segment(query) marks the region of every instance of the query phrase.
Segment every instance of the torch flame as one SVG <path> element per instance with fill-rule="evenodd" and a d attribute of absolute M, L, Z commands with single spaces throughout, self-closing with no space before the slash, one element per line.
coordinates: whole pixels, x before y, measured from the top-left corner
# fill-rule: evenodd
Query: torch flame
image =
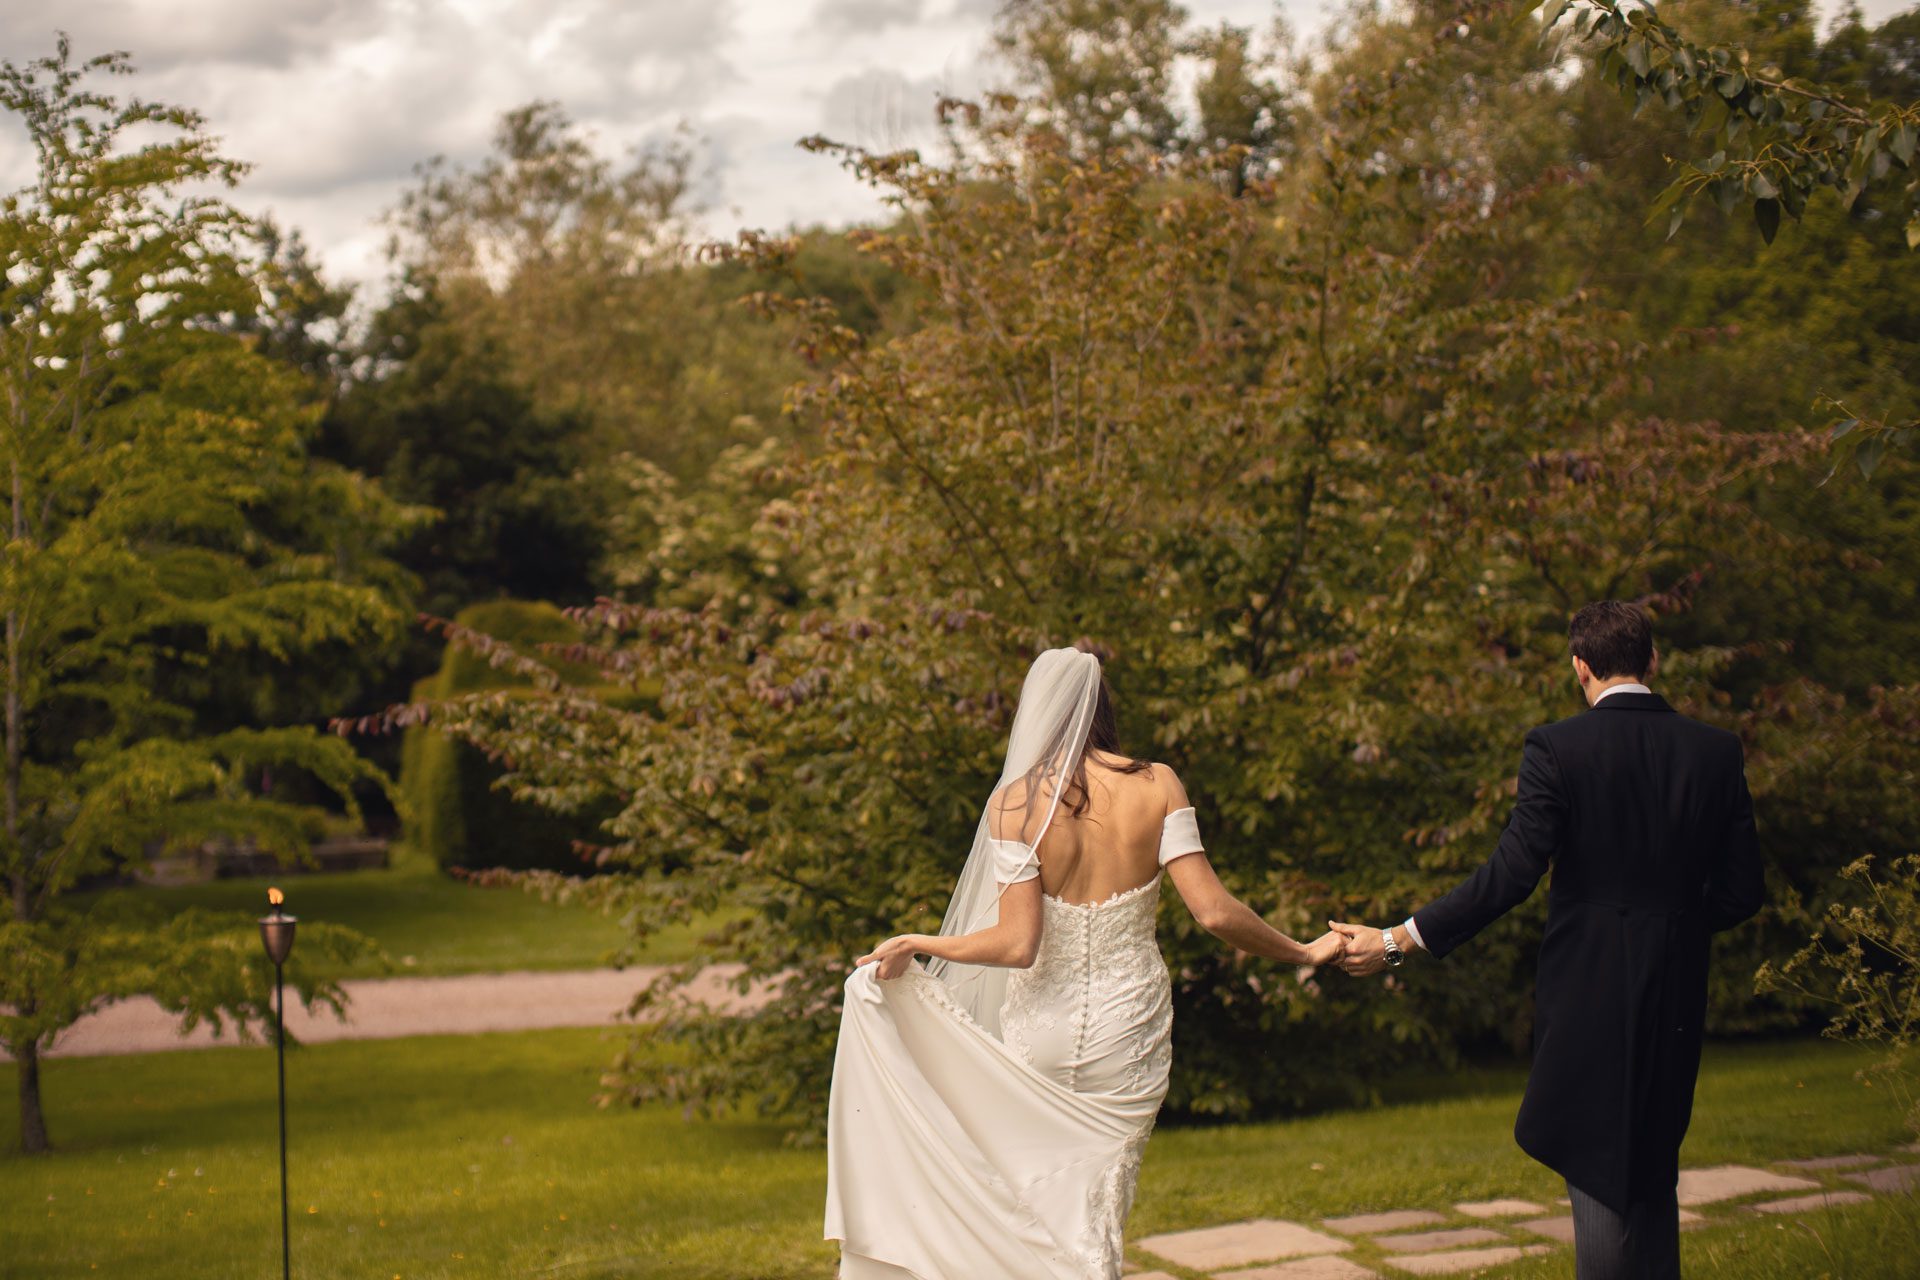
<path fill-rule="evenodd" d="M 276 887 L 270 887 L 268 890 L 268 897 L 270 905 L 277 907 L 283 904 L 284 900 L 284 895 L 281 890 Z"/>

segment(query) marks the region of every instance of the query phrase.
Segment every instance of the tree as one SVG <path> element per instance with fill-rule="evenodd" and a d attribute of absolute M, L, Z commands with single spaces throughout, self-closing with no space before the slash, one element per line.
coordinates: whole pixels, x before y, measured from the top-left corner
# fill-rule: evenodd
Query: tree
<path fill-rule="evenodd" d="M 286 231 L 268 217 L 259 221 L 261 305 L 252 312 L 231 317 L 232 330 L 254 339 L 255 351 L 295 367 L 310 380 L 314 399 L 325 403 L 339 394 L 346 378 L 351 352 L 348 312 L 353 302 L 353 288 L 329 283 L 298 230 Z"/>
<path fill-rule="evenodd" d="M 1178 138 L 1180 122 L 1172 101 L 1174 64 L 1180 52 L 1179 30 L 1186 20 L 1186 10 L 1172 0 L 1068 0 L 1067 4 L 1040 0 L 1009 0 L 1000 8 L 994 39 L 1003 57 L 1012 65 L 1017 85 L 1031 96 L 1033 107 L 1090 155 L 1122 146 L 1141 145 L 1153 150 L 1169 150 Z"/>
<path fill-rule="evenodd" d="M 491 155 L 470 169 L 430 162 L 390 216 L 399 299 L 432 306 L 441 320 L 459 329 L 460 346 L 499 364 L 502 378 L 525 390 L 533 408 L 545 418 L 582 423 L 581 443 L 592 466 L 630 452 L 691 481 L 726 447 L 754 443 L 779 430 L 780 390 L 799 370 L 781 341 L 738 308 L 728 280 L 694 262 L 688 244 L 694 152 L 679 139 L 640 151 L 621 166 L 598 154 L 588 136 L 554 103 L 533 103 L 503 116 Z"/>
<path fill-rule="evenodd" d="M 1257 48 L 1251 30 L 1223 22 L 1216 28 L 1188 31 L 1188 11 L 1170 0 L 1075 0 L 1067 4 L 1011 0 L 1000 7 L 993 41 L 1011 73 L 1011 87 L 1026 97 L 1034 122 L 1060 132 L 1079 158 L 1090 158 L 1119 148 L 1170 155 L 1192 153 L 1223 157 L 1222 176 L 1238 194 L 1253 173 L 1270 176 L 1290 140 L 1290 96 L 1276 78 L 1276 47 Z M 1177 99 L 1177 84 L 1191 70 L 1195 111 L 1187 119 Z M 1275 19 L 1272 45 L 1287 39 L 1284 23 Z"/>
<path fill-rule="evenodd" d="M 1843 896 L 1829 905 L 1805 947 L 1781 964 L 1765 964 L 1757 977 L 1762 990 L 1790 989 L 1832 1010 L 1824 1035 L 1878 1048 L 1880 1056 L 1857 1074 L 1870 1088 L 1877 1079 L 1909 1132 L 1920 1137 L 1920 1104 L 1910 1061 L 1916 1040 L 1920 1040 L 1920 855 L 1895 857 L 1884 872 L 1875 873 L 1871 854 L 1842 869 Z"/>
<path fill-rule="evenodd" d="M 1421 93 L 1420 125 L 1401 143 L 1446 184 L 1479 186 L 1492 202 L 1531 192 L 1532 230 L 1478 265 L 1512 295 L 1544 299 L 1577 289 L 1631 318 L 1622 335 L 1652 344 L 1634 405 L 1663 418 L 1704 414 L 1743 432 L 1828 424 L 1835 401 L 1867 418 L 1900 422 L 1920 409 L 1920 257 L 1906 251 L 1900 224 L 1875 208 L 1871 193 L 1848 209 L 1836 193 L 1822 193 L 1767 246 L 1744 208 L 1727 213 L 1702 200 L 1669 240 L 1665 225 L 1645 226 L 1648 201 L 1670 176 L 1670 160 L 1692 144 L 1683 116 L 1651 107 L 1635 113 L 1587 44 L 1573 39 L 1539 43 L 1532 28 L 1485 21 L 1458 47 L 1455 77 Z M 1913 501 L 1910 464 L 1885 464 L 1864 480 L 1844 452 L 1865 429 L 1842 440 L 1822 472 L 1844 468 L 1826 487 L 1752 483 L 1744 497 L 1773 524 L 1805 534 L 1811 558 L 1786 567 L 1744 557 L 1716 564 L 1717 590 L 1681 623 L 1690 642 L 1751 645 L 1727 678 L 1737 700 L 1765 685 L 1803 675 L 1862 700 L 1876 686 L 1920 679 L 1920 619 L 1902 605 L 1920 568 L 1920 506 Z M 1851 94 L 1870 68 L 1895 59 L 1898 29 L 1817 37 L 1818 12 L 1806 4 L 1737 5 L 1697 0 L 1665 10 L 1670 21 L 1800 75 L 1810 69 Z M 1390 20 L 1356 28 L 1332 65 L 1349 73 L 1380 68 L 1416 36 Z"/>
<path fill-rule="evenodd" d="M 437 519 L 409 532 L 393 554 L 423 581 L 421 608 L 444 617 L 475 601 L 509 597 L 578 601 L 593 596 L 602 529 L 593 504 L 582 499 L 590 485 L 580 474 L 588 460 L 587 424 L 582 418 L 542 409 L 514 374 L 499 341 L 460 321 L 447 298 L 433 293 L 396 299 L 379 313 L 362 343 L 370 369 L 348 386 L 327 419 L 321 448 L 334 460 L 377 479 L 396 499 L 436 509 Z"/>
<path fill-rule="evenodd" d="M 1742 209 L 1729 216 L 1704 202 L 1670 240 L 1645 224 L 1647 201 L 1688 139 L 1680 116 L 1650 109 L 1637 114 L 1580 41 L 1537 43 L 1532 29 L 1479 20 L 1449 48 L 1447 72 L 1405 85 L 1407 125 L 1391 151 L 1422 170 L 1435 200 L 1465 189 L 1524 220 L 1507 236 L 1455 243 L 1463 275 L 1491 280 L 1503 295 L 1547 302 L 1577 290 L 1613 315 L 1608 332 L 1645 350 L 1623 404 L 1633 414 L 1760 436 L 1798 434 L 1821 393 L 1907 410 L 1919 403 L 1920 261 L 1906 251 L 1897 222 L 1826 193 L 1768 247 Z M 1697 564 L 1710 586 L 1660 618 L 1663 648 L 1717 654 L 1708 687 L 1748 742 L 1770 851 L 1777 850 L 1770 906 L 1758 924 L 1720 942 L 1717 1029 L 1802 1026 L 1810 1011 L 1786 992 L 1755 1001 L 1746 978 L 1762 960 L 1787 954 L 1836 890 L 1835 874 L 1864 848 L 1899 849 L 1916 827 L 1902 775 L 1915 747 L 1898 691 L 1920 680 L 1920 621 L 1908 603 L 1920 559 L 1920 505 L 1913 500 L 1911 465 L 1896 459 L 1841 497 L 1814 485 L 1830 462 L 1801 483 L 1764 470 L 1736 479 L 1720 500 L 1744 505 L 1765 527 L 1791 533 L 1796 554 L 1703 552 Z M 1665 10 L 1670 20 L 1795 71 L 1846 65 L 1815 37 L 1818 14 L 1803 4 L 1733 5 L 1701 1 Z M 1387 73 L 1425 45 L 1420 22 L 1387 17 L 1356 25 L 1316 85 Z M 1863 37 L 1857 65 L 1877 64 L 1880 35 Z"/>
<path fill-rule="evenodd" d="M 1243 193 L 1252 174 L 1272 175 L 1290 140 L 1291 111 L 1287 93 L 1272 79 L 1270 63 L 1255 51 L 1251 32 L 1224 22 L 1219 28 L 1198 34 L 1190 43 L 1190 50 L 1204 67 L 1196 86 L 1195 144 L 1203 152 L 1232 152 L 1234 163 L 1230 172 L 1234 194 Z"/>
<path fill-rule="evenodd" d="M 1636 108 L 1654 100 L 1684 114 L 1690 126 L 1712 135 L 1712 155 L 1680 166 L 1680 173 L 1655 204 L 1654 213 L 1667 212 L 1670 229 L 1684 220 L 1687 199 L 1705 193 L 1726 209 L 1748 202 L 1762 234 L 1771 242 L 1782 213 L 1797 219 L 1816 187 L 1841 191 L 1848 205 L 1890 176 L 1895 163 L 1911 174 L 1920 137 L 1920 102 L 1855 102 L 1843 90 L 1788 73 L 1776 62 L 1756 63 L 1747 49 L 1731 44 L 1701 45 L 1690 40 L 1650 6 L 1607 0 L 1548 0 L 1542 22 L 1549 33 L 1568 14 L 1573 35 L 1591 40 L 1599 53 L 1599 70 L 1635 98 Z M 1908 247 L 1920 249 L 1920 181 L 1908 181 L 1905 192 Z"/>
<path fill-rule="evenodd" d="M 1784 215 L 1797 222 L 1818 190 L 1837 191 L 1849 210 L 1871 191 L 1902 219 L 1908 250 L 1920 249 L 1920 103 L 1912 92 L 1910 28 L 1896 19 L 1879 48 L 1883 53 L 1854 84 L 1813 79 L 1812 68 L 1760 56 L 1739 43 L 1701 44 L 1667 21 L 1650 5 L 1612 0 L 1549 0 L 1540 10 L 1547 35 L 1569 14 L 1572 37 L 1592 44 L 1600 73 L 1633 98 L 1636 111 L 1654 100 L 1683 115 L 1691 131 L 1711 134 L 1711 155 L 1674 164 L 1677 174 L 1651 205 L 1651 217 L 1665 216 L 1669 236 L 1680 227 L 1694 201 L 1705 195 L 1725 213 L 1745 204 L 1767 243 L 1772 243 Z M 1835 471 L 1850 461 L 1869 480 L 1888 448 L 1905 448 L 1920 438 L 1920 419 L 1859 414 L 1838 400 L 1827 399 L 1828 437 L 1839 450 Z M 1898 195 L 1889 190 L 1897 168 L 1907 179 Z M 1787 3 L 1781 9 L 1804 16 L 1804 4 Z M 1898 95 L 1875 102 L 1874 93 Z"/>
<path fill-rule="evenodd" d="M 8 535 L 0 597 L 4 618 L 4 820 L 0 860 L 10 890 L 0 987 L 0 1039 L 18 1063 L 23 1148 L 49 1149 L 39 1092 L 39 1054 L 55 1033 L 105 998 L 145 990 L 192 1019 L 263 1013 L 264 963 L 246 934 L 202 915 L 160 922 L 77 913 L 63 897 L 84 880 L 212 836 L 247 836 L 284 858 L 303 855 L 322 814 L 257 785 L 263 767 L 286 764 L 318 781 L 352 810 L 351 784 L 378 779 L 345 745 L 299 725 L 207 729 L 177 683 L 184 671 L 216 672 L 234 656 L 265 655 L 284 664 L 324 644 L 392 644 L 401 628 L 400 579 L 376 544 L 407 515 L 361 478 L 308 456 L 319 409 L 301 375 L 255 351 L 238 321 L 261 307 L 259 230 L 216 196 L 187 194 L 193 187 L 231 185 L 241 176 L 190 110 L 118 99 L 93 86 L 97 77 L 131 74 L 121 53 L 76 62 L 63 36 L 53 56 L 0 64 L 0 100 L 26 130 L 36 160 L 33 184 L 0 202 L 0 349 Z M 316 929 L 293 976 L 306 1000 L 339 998 L 312 961 L 351 950 L 351 938 Z"/>
<path fill-rule="evenodd" d="M 1678 619 L 1716 598 L 1716 562 L 1789 565 L 1809 553 L 1802 531 L 1775 528 L 1739 500 L 1748 483 L 1801 482 L 1816 447 L 1805 432 L 1650 415 L 1636 397 L 1662 346 L 1583 294 L 1517 298 L 1484 264 L 1527 252 L 1552 184 L 1496 191 L 1424 153 L 1435 94 L 1457 81 L 1473 25 L 1451 17 L 1435 35 L 1412 29 L 1368 71 L 1338 66 L 1310 85 L 1296 163 L 1233 194 L 1227 158 L 1085 151 L 1064 132 L 1030 127 L 1048 106 L 1006 96 L 950 108 L 954 161 L 820 146 L 887 191 L 903 218 L 863 244 L 933 299 L 921 328 L 866 341 L 817 300 L 771 290 L 758 301 L 795 325 L 822 368 L 792 399 L 821 435 L 818 450 L 772 462 L 731 526 L 703 504 L 674 511 L 630 581 L 674 585 L 675 595 L 581 608 L 587 643 L 533 651 L 455 637 L 532 682 L 526 696 L 457 698 L 392 711 L 390 722 L 430 721 L 507 762 L 509 786 L 561 808 L 616 804 L 601 857 L 616 873 L 582 885 L 536 876 L 552 892 L 621 903 L 641 933 L 727 903 L 748 908 L 691 963 L 733 959 L 778 988 L 768 1010 L 726 1019 L 676 1002 L 677 970 L 649 993 L 659 1018 L 636 1036 L 691 1052 L 626 1059 L 612 1093 L 709 1105 L 745 1096 L 782 1115 L 819 1118 L 846 960 L 863 938 L 936 923 L 1035 648 L 1079 639 L 1106 654 L 1131 749 L 1179 765 L 1224 876 L 1287 926 L 1408 909 L 1484 856 L 1511 795 L 1515 728 L 1568 713 L 1564 620 L 1585 599 L 1625 594 Z M 1411 1044 L 1443 1057 L 1476 1040 L 1525 1038 L 1526 920 L 1489 932 L 1474 970 L 1375 992 L 1233 961 L 1173 909 L 1162 924 L 1184 1032 L 1170 1105 L 1191 1114 L 1243 1116 L 1369 1087 L 1380 1063 Z M 1679 702 L 1767 746 L 1756 789 L 1824 860 L 1841 856 L 1820 826 L 1878 803 L 1895 827 L 1920 821 L 1899 796 L 1913 746 L 1877 743 L 1873 758 L 1845 701 L 1802 684 L 1775 703 L 1733 709 L 1722 685 L 1741 653 L 1703 644 L 1668 646 L 1667 685 Z M 549 666 L 564 657 L 659 697 L 633 709 L 565 687 Z M 748 236 L 737 251 L 757 271 L 778 271 L 797 245 Z M 1828 760 L 1833 786 L 1793 799 L 1814 760 Z M 1286 1050 L 1300 1034 L 1316 1035 L 1312 1070 Z M 1745 1014 L 1751 994 L 1722 992 L 1721 1010 Z"/>

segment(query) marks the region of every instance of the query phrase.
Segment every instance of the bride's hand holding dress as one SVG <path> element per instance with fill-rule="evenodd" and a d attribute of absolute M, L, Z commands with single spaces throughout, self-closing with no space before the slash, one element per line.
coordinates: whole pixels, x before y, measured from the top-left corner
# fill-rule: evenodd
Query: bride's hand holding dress
<path fill-rule="evenodd" d="M 1000 920 L 993 926 L 973 933 L 957 936 L 914 934 L 895 935 L 854 961 L 856 968 L 871 963 L 877 964 L 876 976 L 884 980 L 899 978 L 916 955 L 925 955 L 950 962 L 1020 969 L 1030 968 L 1039 951 L 1043 930 L 1042 893 L 1038 876 L 1009 886 L 1000 898 Z"/>

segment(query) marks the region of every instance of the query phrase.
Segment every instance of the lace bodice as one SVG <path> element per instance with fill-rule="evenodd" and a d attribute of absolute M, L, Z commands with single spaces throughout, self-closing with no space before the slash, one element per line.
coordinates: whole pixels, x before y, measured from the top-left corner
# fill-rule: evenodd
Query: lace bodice
<path fill-rule="evenodd" d="M 1044 932 L 1033 966 L 1012 973 L 1002 1014 L 1002 1040 L 1028 1063 L 1074 1092 L 1139 1094 L 1144 1091 L 1163 1091 L 1170 1062 L 1170 981 L 1154 935 L 1160 874 L 1148 883 L 1095 904 L 1073 904 L 1043 894 Z"/>

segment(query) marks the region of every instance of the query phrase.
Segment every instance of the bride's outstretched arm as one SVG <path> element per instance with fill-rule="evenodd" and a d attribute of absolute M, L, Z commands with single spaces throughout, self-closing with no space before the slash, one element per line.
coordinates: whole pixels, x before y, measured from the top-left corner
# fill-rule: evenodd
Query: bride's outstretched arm
<path fill-rule="evenodd" d="M 1345 939 L 1331 931 L 1310 944 L 1302 944 L 1275 929 L 1222 885 L 1205 854 L 1197 852 L 1173 858 L 1167 865 L 1167 873 L 1198 923 L 1214 936 L 1242 951 L 1288 963 L 1321 966 L 1341 958 Z"/>
<path fill-rule="evenodd" d="M 916 934 L 899 935 L 880 944 L 873 951 L 856 959 L 856 966 L 873 961 L 880 965 L 878 976 L 884 979 L 900 976 L 915 955 L 928 955 L 959 963 L 1027 969 L 1034 963 L 1042 936 L 1043 912 L 1041 882 L 1037 876 L 1006 887 L 999 900 L 999 920 L 995 925 L 968 934 L 951 936 Z"/>

